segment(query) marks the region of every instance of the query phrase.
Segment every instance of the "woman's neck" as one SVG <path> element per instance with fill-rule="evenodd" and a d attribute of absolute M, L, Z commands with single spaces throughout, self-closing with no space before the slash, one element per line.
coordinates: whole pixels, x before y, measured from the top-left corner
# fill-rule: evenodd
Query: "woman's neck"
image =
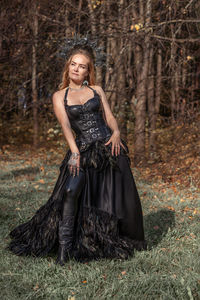
<path fill-rule="evenodd" d="M 80 83 L 76 83 L 72 81 L 70 81 L 69 86 L 70 88 L 74 90 L 78 90 L 82 88 L 83 87 L 82 82 Z"/>

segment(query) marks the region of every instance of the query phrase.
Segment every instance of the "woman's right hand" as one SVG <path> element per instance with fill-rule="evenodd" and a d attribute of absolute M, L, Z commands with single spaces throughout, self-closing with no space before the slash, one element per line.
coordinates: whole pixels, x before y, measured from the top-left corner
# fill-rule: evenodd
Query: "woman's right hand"
<path fill-rule="evenodd" d="M 72 152 L 69 160 L 68 163 L 70 174 L 71 175 L 74 177 L 79 175 L 80 165 L 80 153 L 76 152 Z"/>

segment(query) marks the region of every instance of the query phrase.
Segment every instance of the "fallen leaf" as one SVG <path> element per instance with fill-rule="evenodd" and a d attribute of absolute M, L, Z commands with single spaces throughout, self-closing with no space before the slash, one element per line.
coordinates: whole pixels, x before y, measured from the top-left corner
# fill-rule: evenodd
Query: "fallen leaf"
<path fill-rule="evenodd" d="M 196 238 L 196 236 L 192 233 L 190 233 L 190 235 L 192 238 Z"/>
<path fill-rule="evenodd" d="M 174 211 L 176 210 L 171 206 L 167 206 L 168 209 Z"/>
<path fill-rule="evenodd" d="M 134 26 L 137 32 L 140 28 L 140 25 L 139 24 L 135 24 L 135 26 Z"/>
<path fill-rule="evenodd" d="M 124 275 L 126 274 L 126 271 L 122 271 L 121 274 Z"/>
<path fill-rule="evenodd" d="M 104 273 L 102 276 L 104 279 L 105 281 L 107 277 Z"/>
<path fill-rule="evenodd" d="M 159 225 L 158 227 L 157 225 L 153 227 L 156 231 L 157 230 L 159 229 Z"/>
<path fill-rule="evenodd" d="M 184 209 L 184 211 L 189 211 L 190 209 L 190 208 L 186 206 Z"/>
<path fill-rule="evenodd" d="M 37 283 L 33 289 L 34 290 L 35 290 L 39 289 L 39 285 Z"/>

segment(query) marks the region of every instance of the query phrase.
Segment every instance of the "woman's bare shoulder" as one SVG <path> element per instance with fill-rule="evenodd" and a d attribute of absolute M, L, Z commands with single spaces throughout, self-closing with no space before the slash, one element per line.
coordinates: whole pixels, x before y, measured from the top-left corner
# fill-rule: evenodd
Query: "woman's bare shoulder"
<path fill-rule="evenodd" d="M 92 88 L 98 92 L 98 93 L 102 94 L 103 90 L 101 86 L 95 85 L 91 86 L 91 88 Z"/>
<path fill-rule="evenodd" d="M 64 97 L 66 89 L 67 88 L 63 88 L 65 89 L 59 90 L 53 93 L 52 98 L 53 102 L 64 101 Z"/>

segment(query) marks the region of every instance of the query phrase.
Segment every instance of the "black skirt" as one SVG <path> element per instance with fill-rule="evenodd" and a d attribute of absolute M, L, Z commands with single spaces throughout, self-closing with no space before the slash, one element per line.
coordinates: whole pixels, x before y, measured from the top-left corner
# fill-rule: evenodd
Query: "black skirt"
<path fill-rule="evenodd" d="M 115 157 L 111 155 L 111 148 L 104 145 L 104 141 L 96 141 L 81 151 L 81 165 L 82 169 L 85 173 L 85 184 L 78 201 L 78 210 L 75 223 L 74 234 L 73 256 L 76 260 L 81 261 L 105 258 L 119 258 L 126 259 L 133 254 L 134 249 L 141 250 L 146 248 L 146 243 L 144 237 L 142 209 L 139 197 L 130 167 L 130 161 L 127 154 L 128 150 L 125 144 L 126 152 L 121 146 L 121 152 L 119 156 Z M 58 227 L 62 214 L 63 200 L 65 196 L 65 187 L 68 176 L 70 176 L 67 163 L 71 154 L 70 149 L 61 164 L 60 169 L 60 173 L 53 191 L 47 203 L 38 209 L 33 217 L 27 222 L 18 226 L 11 231 L 10 235 L 12 239 L 9 245 L 9 249 L 17 255 L 25 255 L 42 256 L 46 255 L 52 251 L 57 251 L 58 245 Z"/>

